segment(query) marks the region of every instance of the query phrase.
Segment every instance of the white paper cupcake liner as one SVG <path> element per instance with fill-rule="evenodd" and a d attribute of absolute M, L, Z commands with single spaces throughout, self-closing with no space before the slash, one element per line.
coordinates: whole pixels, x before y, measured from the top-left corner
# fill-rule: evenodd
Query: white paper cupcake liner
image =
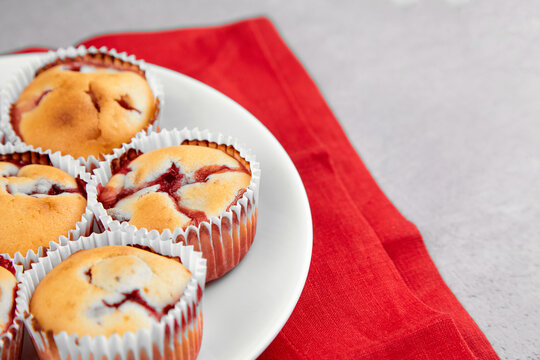
<path fill-rule="evenodd" d="M 86 183 L 87 202 L 85 211 L 72 230 L 69 230 L 68 235 L 69 239 L 76 239 L 81 236 L 89 235 L 92 231 L 94 222 L 94 214 L 92 209 L 96 207 L 97 201 L 97 194 L 95 186 L 89 185 L 92 177 L 78 161 L 68 156 L 62 156 L 59 152 L 51 153 L 46 153 L 36 150 L 22 143 L 16 144 L 9 143 L 4 145 L 0 145 L 0 154 L 19 154 L 24 157 L 28 163 L 39 163 L 38 158 L 47 157 L 53 166 L 62 170 L 75 178 L 78 177 Z M 29 269 L 31 262 L 36 262 L 38 258 L 45 255 L 47 248 L 41 247 L 35 252 L 31 248 L 25 254 L 21 252 L 16 252 L 12 259 L 17 264 L 23 265 L 25 269 Z M 54 239 L 49 242 L 49 247 L 54 243 L 59 241 L 59 239 Z"/>
<path fill-rule="evenodd" d="M 207 281 L 217 279 L 235 267 L 247 253 L 255 237 L 260 176 L 260 166 L 252 152 L 235 139 L 221 134 L 213 134 L 206 130 L 200 130 L 196 128 L 191 130 L 185 129 L 164 130 L 148 134 L 140 134 L 129 144 L 125 145 L 120 149 L 114 151 L 114 155 L 107 156 L 94 171 L 95 186 L 105 186 L 111 178 L 111 163 L 133 148 L 144 153 L 161 148 L 181 144 L 186 141 L 215 143 L 229 149 L 234 149 L 249 163 L 251 171 L 251 180 L 246 192 L 229 210 L 217 217 L 212 217 L 207 221 L 203 222 L 197 227 L 190 225 L 185 229 L 177 228 L 173 231 L 166 229 L 160 234 L 163 239 L 171 238 L 177 242 L 183 242 L 194 247 L 198 251 L 202 251 L 203 255 L 207 260 Z M 101 229 L 135 231 L 145 233 L 159 233 L 155 230 L 150 230 L 143 228 L 138 229 L 133 225 L 113 219 L 99 201 L 93 210 L 96 215 L 97 223 Z"/>
<path fill-rule="evenodd" d="M 32 269 L 22 273 L 21 295 L 22 301 L 18 310 L 24 317 L 25 324 L 40 358 L 55 359 L 176 359 L 195 359 L 199 351 L 202 337 L 202 295 L 204 291 L 206 270 L 206 262 L 199 252 L 194 251 L 192 247 L 161 240 L 158 236 L 150 237 L 140 234 L 108 231 L 100 234 L 95 234 L 73 241 L 63 238 L 60 245 L 54 245 L 45 257 L 32 265 Z M 159 321 L 155 321 L 150 328 L 139 329 L 136 333 L 128 332 L 122 335 L 102 336 L 84 336 L 70 335 L 63 331 L 55 335 L 41 330 L 35 319 L 29 311 L 29 303 L 36 286 L 54 267 L 77 251 L 110 245 L 139 245 L 151 248 L 154 252 L 162 255 L 180 258 L 184 266 L 193 274 L 179 302 Z"/>
<path fill-rule="evenodd" d="M 0 123 L 0 145 L 2 145 L 6 143 L 6 137 L 4 128 L 3 124 Z"/>
<path fill-rule="evenodd" d="M 5 134 L 6 142 L 19 143 L 24 143 L 16 134 L 11 126 L 10 117 L 10 105 L 16 102 L 20 94 L 29 83 L 34 79 L 36 71 L 46 65 L 53 62 L 57 59 L 73 58 L 86 55 L 87 53 L 92 54 L 101 53 L 106 54 L 137 66 L 145 72 L 146 79 L 154 95 L 159 101 L 160 110 L 156 119 L 153 123 L 153 127 L 148 127 L 140 131 L 140 133 L 152 131 L 158 127 L 163 113 L 164 104 L 163 87 L 152 71 L 143 60 L 138 60 L 132 55 L 128 56 L 125 52 L 119 53 L 114 49 L 109 50 L 105 47 L 98 48 L 80 46 L 76 48 L 72 47 L 49 52 L 42 57 L 25 65 L 12 77 L 1 91 L 0 96 L 0 126 L 4 128 Z M 81 157 L 77 159 L 81 164 L 85 165 L 87 169 L 93 169 L 100 161 L 92 155 L 87 158 Z M 52 153 L 52 150 L 38 148 L 28 144 L 34 149 L 48 153 Z M 65 156 L 72 156 L 67 154 L 62 154 Z"/>
<path fill-rule="evenodd" d="M 23 271 L 22 266 L 14 264 L 15 272 L 15 276 L 18 282 L 14 302 L 15 300 L 15 312 L 13 321 L 6 331 L 0 335 L 0 360 L 6 360 L 19 359 L 24 333 L 23 321 L 18 310 L 21 306 L 22 299 L 19 294 L 21 288 L 20 285 L 21 275 Z M 13 262 L 7 255 L 0 255 L 1 256 L 9 261 Z"/>

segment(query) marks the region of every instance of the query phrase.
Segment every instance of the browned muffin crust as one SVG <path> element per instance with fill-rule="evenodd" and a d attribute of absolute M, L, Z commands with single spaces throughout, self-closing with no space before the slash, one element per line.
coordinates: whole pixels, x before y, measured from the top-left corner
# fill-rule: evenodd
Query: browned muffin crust
<path fill-rule="evenodd" d="M 78 178 L 74 178 L 62 170 L 49 165 L 50 161 L 46 155 L 31 153 L 0 155 L 0 207 L 3 211 L 0 221 L 0 253 L 5 253 L 13 257 L 17 251 L 24 255 L 30 250 L 37 251 L 41 246 L 47 247 L 50 241 L 56 241 L 61 234 L 67 237 L 69 230 L 75 229 L 76 223 L 80 221 L 86 208 L 86 194 L 84 190 L 84 182 Z"/>
<path fill-rule="evenodd" d="M 155 122 L 160 109 L 159 100 L 155 98 L 147 82 L 145 72 L 136 65 L 103 53 L 97 53 L 73 58 L 59 59 L 42 67 L 37 71 L 33 80 L 21 93 L 17 101 L 10 106 L 10 122 L 13 130 L 21 140 L 31 145 L 74 156 L 86 158 L 92 155 L 97 158 L 101 158 L 131 139 L 137 133 Z"/>
<path fill-rule="evenodd" d="M 113 218 L 122 221 L 127 221 L 139 228 L 162 231 L 166 229 L 185 228 L 190 225 L 198 226 L 202 222 L 223 214 L 243 196 L 250 182 L 251 174 L 247 162 L 240 157 L 241 161 L 219 148 L 199 145 L 182 145 L 158 149 L 144 154 L 130 151 L 112 164 L 115 174 L 106 186 L 100 189 L 98 198 Z M 230 151 L 234 156 L 238 153 Z"/>
<path fill-rule="evenodd" d="M 192 274 L 175 258 L 170 258 L 139 248 L 128 246 L 106 246 L 76 252 L 48 273 L 38 285 L 30 301 L 30 313 L 34 316 L 36 326 L 46 332 L 76 334 L 80 337 L 86 335 L 94 336 L 101 335 L 109 336 L 113 334 L 121 335 L 128 331 L 135 332 L 139 329 L 146 328 L 166 314 L 179 302 Z"/>

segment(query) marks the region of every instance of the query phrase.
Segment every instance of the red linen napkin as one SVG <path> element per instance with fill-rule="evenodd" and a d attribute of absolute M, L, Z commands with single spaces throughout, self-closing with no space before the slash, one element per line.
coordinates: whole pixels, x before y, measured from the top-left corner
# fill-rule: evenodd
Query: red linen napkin
<path fill-rule="evenodd" d="M 418 230 L 397 211 L 375 183 L 310 77 L 283 41 L 270 21 L 262 17 L 222 26 L 153 32 L 101 35 L 82 42 L 86 46 L 105 46 L 133 54 L 148 61 L 180 72 L 202 81 L 231 97 L 254 115 L 276 136 L 296 165 L 306 188 L 313 217 L 314 235 L 312 263 L 304 290 L 294 311 L 286 325 L 260 359 L 498 359 L 484 335 L 444 283 L 428 254 Z"/>

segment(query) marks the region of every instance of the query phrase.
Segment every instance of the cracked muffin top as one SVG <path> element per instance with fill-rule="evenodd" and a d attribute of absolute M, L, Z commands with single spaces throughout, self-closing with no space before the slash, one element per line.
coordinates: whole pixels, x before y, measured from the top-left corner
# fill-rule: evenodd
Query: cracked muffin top
<path fill-rule="evenodd" d="M 251 180 L 251 174 L 248 163 L 239 157 L 235 158 L 222 150 L 199 145 L 180 145 L 154 150 L 141 155 L 122 167 L 99 192 L 98 199 L 113 219 L 120 221 L 127 221 L 138 228 L 161 231 L 165 229 L 186 228 L 190 225 L 198 226 L 202 221 L 208 221 L 210 217 L 221 215 L 237 202 L 245 192 Z"/>
<path fill-rule="evenodd" d="M 140 248 L 129 246 L 105 246 L 76 252 L 47 274 L 38 285 L 30 301 L 30 310 L 38 324 L 44 331 L 51 331 L 55 334 L 65 331 L 69 334 L 76 334 L 80 337 L 87 335 L 93 336 L 102 335 L 123 334 L 128 331 L 136 332 L 138 329 L 150 327 L 153 321 L 158 321 L 179 302 L 191 277 L 191 273 L 181 263 L 178 258 L 166 257 Z"/>
<path fill-rule="evenodd" d="M 14 273 L 15 273 L 15 269 L 10 261 L 0 257 L 0 334 L 5 333 L 13 321 L 15 309 L 15 303 L 17 283 Z"/>
<path fill-rule="evenodd" d="M 134 65 L 100 54 L 87 54 L 85 58 L 59 60 L 38 70 L 35 77 L 19 96 L 18 100 L 11 106 L 10 117 L 12 128 L 22 141 L 35 147 L 39 147 L 86 159 L 91 155 L 99 159 L 132 138 L 136 133 L 151 124 L 156 118 L 159 106 L 145 78 L 144 72 Z"/>
<path fill-rule="evenodd" d="M 28 250 L 37 251 L 40 246 L 47 247 L 50 241 L 56 241 L 60 235 L 67 236 L 70 229 L 75 229 L 76 223 L 80 221 L 86 207 L 86 195 L 75 178 L 62 170 L 49 165 L 33 164 L 23 166 L 14 162 L 0 161 L 0 208 L 2 212 L 0 219 L 0 253 L 6 253 L 13 257 L 16 252 L 20 252 L 24 257 Z"/>

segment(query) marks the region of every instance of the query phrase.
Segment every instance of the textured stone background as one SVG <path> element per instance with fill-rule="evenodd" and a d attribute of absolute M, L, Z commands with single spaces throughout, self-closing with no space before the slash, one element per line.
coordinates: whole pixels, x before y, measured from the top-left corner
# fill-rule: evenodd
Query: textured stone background
<path fill-rule="evenodd" d="M 219 24 L 262 14 L 272 19 L 284 38 L 309 71 L 372 173 L 386 193 L 402 212 L 419 227 L 431 255 L 445 280 L 485 333 L 499 355 L 505 359 L 540 359 L 540 100 L 540 1 L 465 0 L 297 1 L 216 1 L 202 0 L 149 2 L 128 0 L 80 2 L 54 0 L 29 2 L 0 0 L 0 53 L 32 45 L 55 47 L 68 46 L 94 34 L 117 31 L 144 30 Z"/>

